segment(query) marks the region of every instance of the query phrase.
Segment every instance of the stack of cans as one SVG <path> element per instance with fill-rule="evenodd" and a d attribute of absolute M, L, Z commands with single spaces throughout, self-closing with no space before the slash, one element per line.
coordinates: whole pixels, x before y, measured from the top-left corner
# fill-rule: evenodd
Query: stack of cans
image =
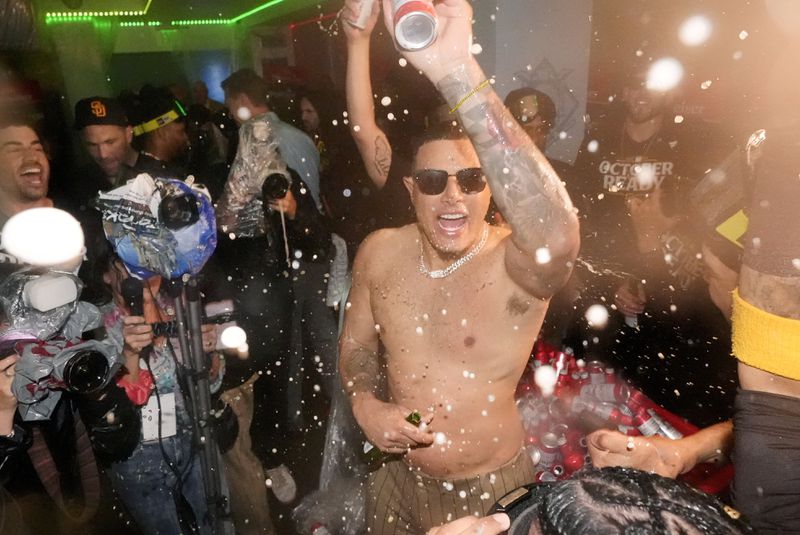
<path fill-rule="evenodd" d="M 526 448 L 536 467 L 538 481 L 552 481 L 566 478 L 590 462 L 586 445 L 586 430 L 601 428 L 615 429 L 629 436 L 649 436 L 658 435 L 672 439 L 682 438 L 682 434 L 651 408 L 652 404 L 646 396 L 620 379 L 613 369 L 597 361 L 585 362 L 577 359 L 569 352 L 540 348 L 532 356 L 531 362 L 517 389 L 517 403 L 527 438 Z M 543 396 L 532 380 L 534 370 L 545 365 L 552 366 L 558 374 L 553 396 Z"/>

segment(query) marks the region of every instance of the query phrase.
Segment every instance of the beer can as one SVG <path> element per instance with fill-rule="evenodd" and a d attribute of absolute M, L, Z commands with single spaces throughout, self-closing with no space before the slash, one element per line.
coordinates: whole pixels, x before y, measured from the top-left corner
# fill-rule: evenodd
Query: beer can
<path fill-rule="evenodd" d="M 552 433 L 546 433 L 541 437 L 540 446 L 539 448 L 541 453 L 540 463 L 543 467 L 550 468 L 558 462 L 559 450 L 558 437 Z"/>
<path fill-rule="evenodd" d="M 424 0 L 392 0 L 393 23 L 396 43 L 399 48 L 410 51 L 421 50 L 429 46 L 436 38 L 438 26 L 438 20 L 432 2 Z"/>
<path fill-rule="evenodd" d="M 653 436 L 661 433 L 661 429 L 656 419 L 645 410 L 639 410 L 634 418 L 634 424 L 643 436 Z"/>
<path fill-rule="evenodd" d="M 670 439 L 675 440 L 682 438 L 685 436 L 667 421 L 659 415 L 658 415 L 654 409 L 648 409 L 647 411 L 651 416 L 657 423 L 661 430 L 661 434 L 666 437 Z"/>
<path fill-rule="evenodd" d="M 374 7 L 375 0 L 361 0 L 359 7 L 359 11 L 358 16 L 356 20 L 345 20 L 352 26 L 363 30 L 370 15 Z"/>
<path fill-rule="evenodd" d="M 603 383 L 601 384 L 591 384 L 585 385 L 580 388 L 580 396 L 584 398 L 593 398 L 603 402 L 616 403 L 624 403 L 628 400 L 629 394 L 629 389 L 624 383 Z"/>

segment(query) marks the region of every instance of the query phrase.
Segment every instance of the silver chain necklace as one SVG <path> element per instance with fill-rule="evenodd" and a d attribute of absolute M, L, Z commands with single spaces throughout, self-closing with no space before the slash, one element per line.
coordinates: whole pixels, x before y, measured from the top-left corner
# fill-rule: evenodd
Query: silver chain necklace
<path fill-rule="evenodd" d="M 422 244 L 420 240 L 420 248 L 419 269 L 420 273 L 430 278 L 435 279 L 445 278 L 470 261 L 481 251 L 487 240 L 489 232 L 489 226 L 484 223 L 484 227 L 481 238 L 477 244 L 466 254 L 455 261 L 444 269 L 429 271 L 425 265 Z"/>

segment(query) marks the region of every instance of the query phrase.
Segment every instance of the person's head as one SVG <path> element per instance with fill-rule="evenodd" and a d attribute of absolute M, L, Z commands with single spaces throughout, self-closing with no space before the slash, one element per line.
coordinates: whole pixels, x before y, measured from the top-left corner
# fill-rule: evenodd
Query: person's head
<path fill-rule="evenodd" d="M 484 220 L 490 203 L 491 195 L 477 155 L 469 139 L 457 128 L 428 131 L 418 142 L 414 157 L 412 176 L 405 177 L 404 181 L 416 212 L 418 226 L 428 242 L 441 256 L 460 256 L 478 241 L 484 226 Z"/>
<path fill-rule="evenodd" d="M 115 99 L 100 97 L 91 97 L 80 100 L 75 107 L 75 128 L 80 131 L 80 136 L 87 151 L 93 160 L 103 171 L 106 176 L 113 179 L 117 177 L 131 150 L 131 144 L 133 137 L 133 131 L 129 124 L 127 116 L 121 104 Z"/>
<path fill-rule="evenodd" d="M 250 69 L 239 69 L 221 83 L 225 96 L 225 103 L 230 113 L 239 124 L 254 116 L 260 115 L 269 111 L 268 98 L 268 87 L 264 79 Z"/>
<path fill-rule="evenodd" d="M 654 90 L 647 88 L 647 75 L 645 70 L 637 69 L 627 77 L 622 93 L 622 99 L 625 106 L 626 120 L 636 124 L 647 122 L 659 118 L 667 111 L 669 103 L 669 93 Z"/>
<path fill-rule="evenodd" d="M 312 102 L 308 97 L 302 97 L 300 100 L 300 113 L 304 131 L 310 134 L 315 132 L 318 130 L 320 123 L 320 119 L 318 111 Z"/>
<path fill-rule="evenodd" d="M 162 160 L 169 162 L 174 161 L 185 155 L 188 149 L 189 143 L 186 127 L 186 112 L 182 105 L 168 93 L 162 89 L 147 87 L 140 91 L 136 114 L 137 120 L 133 132 L 142 148 Z"/>
<path fill-rule="evenodd" d="M 205 105 L 208 99 L 208 89 L 206 85 L 201 79 L 193 83 L 192 88 L 193 103 L 200 105 Z"/>
<path fill-rule="evenodd" d="M 739 519 L 740 513 L 725 506 L 715 498 L 699 491 L 684 483 L 650 473 L 626 468 L 614 468 L 580 470 L 569 479 L 549 484 L 531 486 L 528 494 L 517 500 L 508 511 L 511 518 L 510 535 L 544 535 L 554 533 L 648 533 L 668 535 L 735 534 L 754 533 L 752 529 Z"/>
<path fill-rule="evenodd" d="M 557 113 L 555 105 L 548 95 L 535 89 L 527 87 L 510 91 L 505 100 L 505 104 L 519 123 L 539 149 L 543 150 L 546 146 L 547 138 L 555 123 Z"/>
<path fill-rule="evenodd" d="M 21 114 L 17 114 L 11 113 L 0 113 L 0 197 L 3 197 L 2 204 L 20 207 L 37 203 L 45 199 L 48 191 L 50 168 L 45 149 L 37 132 L 32 118 Z"/>

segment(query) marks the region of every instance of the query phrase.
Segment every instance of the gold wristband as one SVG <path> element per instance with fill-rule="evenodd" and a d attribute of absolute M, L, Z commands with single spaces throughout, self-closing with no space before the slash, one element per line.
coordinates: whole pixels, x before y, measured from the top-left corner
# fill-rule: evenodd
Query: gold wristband
<path fill-rule="evenodd" d="M 490 79 L 486 79 L 473 89 L 464 96 L 449 112 L 451 114 L 455 113 L 458 109 L 461 106 L 471 97 L 490 84 Z"/>

